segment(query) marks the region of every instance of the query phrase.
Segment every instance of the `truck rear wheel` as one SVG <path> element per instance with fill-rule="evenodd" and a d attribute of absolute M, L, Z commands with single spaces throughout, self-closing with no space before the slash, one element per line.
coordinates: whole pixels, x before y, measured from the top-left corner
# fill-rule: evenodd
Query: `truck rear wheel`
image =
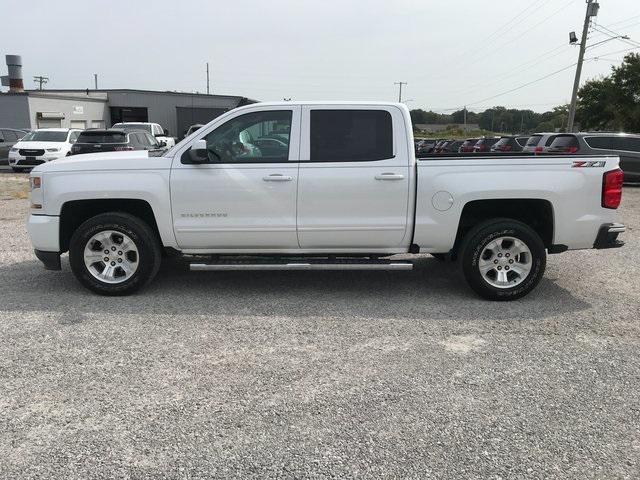
<path fill-rule="evenodd" d="M 105 295 L 126 295 L 134 292 L 150 282 L 157 273 L 161 262 L 161 249 L 155 233 L 144 221 L 130 214 L 118 212 L 111 212 L 98 215 L 89 219 L 79 226 L 72 236 L 69 249 L 70 263 L 72 271 L 83 286 L 97 293 Z"/>
<path fill-rule="evenodd" d="M 483 223 L 475 227 L 465 236 L 461 250 L 461 263 L 464 276 L 469 285 L 482 297 L 490 300 L 505 301 L 518 299 L 526 295 L 534 289 L 542 278 L 546 265 L 546 251 L 540 236 L 526 224 L 511 219 L 495 219 Z"/>

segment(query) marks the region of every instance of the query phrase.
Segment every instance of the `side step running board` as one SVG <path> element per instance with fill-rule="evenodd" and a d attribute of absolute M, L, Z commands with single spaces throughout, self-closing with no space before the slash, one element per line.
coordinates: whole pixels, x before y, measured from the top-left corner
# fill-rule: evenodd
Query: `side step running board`
<path fill-rule="evenodd" d="M 263 271 L 270 270 L 293 270 L 297 271 L 318 270 L 398 270 L 407 271 L 413 269 L 413 264 L 409 262 L 373 262 L 369 263 L 361 262 L 353 263 L 343 262 L 330 263 L 332 262 L 320 263 L 303 263 L 298 262 L 294 263 L 213 263 L 209 264 L 201 263 L 190 263 L 190 270 L 195 271 L 210 271 L 259 270 Z"/>

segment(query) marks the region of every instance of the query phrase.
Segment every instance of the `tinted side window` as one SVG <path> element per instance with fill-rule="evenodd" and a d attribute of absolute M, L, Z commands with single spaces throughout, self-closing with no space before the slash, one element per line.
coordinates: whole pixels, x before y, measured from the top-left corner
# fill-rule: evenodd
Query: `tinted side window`
<path fill-rule="evenodd" d="M 310 122 L 310 160 L 318 162 L 336 162 L 373 161 L 393 158 L 393 137 L 392 118 L 389 112 L 381 110 L 312 110 Z"/>
<path fill-rule="evenodd" d="M 612 140 L 614 150 L 619 150 L 635 152 L 640 152 L 640 138 L 628 137 L 614 137 Z"/>
<path fill-rule="evenodd" d="M 526 143 L 526 146 L 530 147 L 534 147 L 537 146 L 540 141 L 540 140 L 544 137 L 535 135 L 535 136 L 530 136 Z"/>
<path fill-rule="evenodd" d="M 573 135 L 558 135 L 552 144 L 552 147 L 577 147 L 579 146 L 577 138 Z"/>
<path fill-rule="evenodd" d="M 4 136 L 4 140 L 7 142 L 16 142 L 18 139 L 17 135 L 12 131 L 10 130 L 2 130 L 2 135 Z"/>
<path fill-rule="evenodd" d="M 612 142 L 612 137 L 607 137 L 600 136 L 596 137 L 585 137 L 584 139 L 587 144 L 590 148 L 601 149 L 609 149 L 613 148 L 614 142 Z"/>
<path fill-rule="evenodd" d="M 557 135 L 552 135 L 551 137 L 550 135 L 545 144 L 546 148 L 547 147 L 551 145 L 557 137 Z"/>

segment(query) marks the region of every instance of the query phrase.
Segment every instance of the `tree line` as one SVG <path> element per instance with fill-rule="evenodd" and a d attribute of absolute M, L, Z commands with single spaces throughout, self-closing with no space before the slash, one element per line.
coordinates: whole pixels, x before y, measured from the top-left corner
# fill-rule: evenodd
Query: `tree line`
<path fill-rule="evenodd" d="M 587 81 L 580 90 L 576 121 L 582 130 L 621 131 L 632 133 L 640 133 L 640 54 L 633 53 L 626 56 L 621 66 L 613 66 L 611 75 Z M 536 131 L 564 131 L 567 125 L 568 113 L 568 105 L 560 105 L 547 112 L 540 113 L 529 110 L 523 110 L 497 106 L 481 112 L 466 111 L 466 115 L 468 124 L 478 124 L 482 130 L 506 133 L 530 133 Z M 415 109 L 410 112 L 413 125 L 420 124 L 437 124 L 444 125 L 464 123 L 465 110 L 461 109 L 450 114 L 445 114 L 419 109 Z"/>

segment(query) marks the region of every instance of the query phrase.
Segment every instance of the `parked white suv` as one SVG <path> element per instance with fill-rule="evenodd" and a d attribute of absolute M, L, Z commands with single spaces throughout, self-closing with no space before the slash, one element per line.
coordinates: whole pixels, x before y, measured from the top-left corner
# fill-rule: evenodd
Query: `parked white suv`
<path fill-rule="evenodd" d="M 436 157 L 416 160 L 409 111 L 405 105 L 392 103 L 316 103 L 281 102 L 254 104 L 229 111 L 206 125 L 160 157 L 149 157 L 146 151 L 119 152 L 81 155 L 37 167 L 31 174 L 31 212 L 28 227 L 36 255 L 50 269 L 61 269 L 60 253 L 68 251 L 71 268 L 83 286 L 104 295 L 128 294 L 147 284 L 158 271 L 164 250 L 180 253 L 191 261 L 191 270 L 412 270 L 411 261 L 385 258 L 395 254 L 429 253 L 442 259 L 457 260 L 469 285 L 485 299 L 514 300 L 532 291 L 543 276 L 548 253 L 560 253 L 570 249 L 615 248 L 624 245 L 617 237 L 626 227 L 616 222 L 616 210 L 621 203 L 623 175 L 616 156 L 485 156 L 479 153 L 450 158 Z"/>
<path fill-rule="evenodd" d="M 69 155 L 71 150 L 72 145 L 76 142 L 79 135 L 82 130 L 76 129 L 50 128 L 45 128 L 31 132 L 26 135 L 9 150 L 9 164 L 13 170 L 17 172 L 34 167 L 43 163 L 49 162 Z"/>

